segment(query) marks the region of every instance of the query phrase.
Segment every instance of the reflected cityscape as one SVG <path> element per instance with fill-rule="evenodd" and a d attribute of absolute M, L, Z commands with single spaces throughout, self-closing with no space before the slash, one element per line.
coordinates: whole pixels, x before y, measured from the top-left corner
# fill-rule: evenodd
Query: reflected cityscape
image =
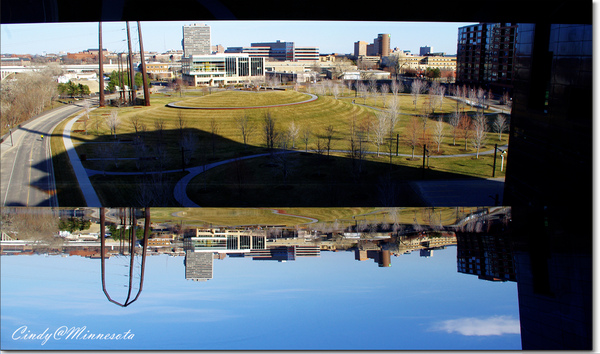
<path fill-rule="evenodd" d="M 107 300 L 121 307 L 129 306 L 139 298 L 153 295 L 142 292 L 145 277 L 154 270 L 145 266 L 147 257 L 176 257 L 181 259 L 185 270 L 178 276 L 192 282 L 211 282 L 218 278 L 219 269 L 234 259 L 246 258 L 252 261 L 268 261 L 273 264 L 296 262 L 309 266 L 312 259 L 319 258 L 328 253 L 339 253 L 341 257 L 359 262 L 370 268 L 390 268 L 395 263 L 406 265 L 402 259 L 413 254 L 423 259 L 434 259 L 438 252 L 456 252 L 456 272 L 476 277 L 485 282 L 517 282 L 522 348 L 591 348 L 591 308 L 592 304 L 591 253 L 580 249 L 570 250 L 556 248 L 557 239 L 550 237 L 532 242 L 514 233 L 513 210 L 507 206 L 461 210 L 456 208 L 426 208 L 404 211 L 412 216 L 415 223 L 402 223 L 402 209 L 380 209 L 370 221 L 358 217 L 321 224 L 311 223 L 291 227 L 282 225 L 225 226 L 184 224 L 183 220 L 152 223 L 153 214 L 165 214 L 161 209 L 126 209 L 90 208 L 84 209 L 19 208 L 3 209 L 2 256 L 49 255 L 97 259 L 102 288 Z M 57 230 L 52 237 L 41 236 L 44 231 L 58 226 L 63 230 Z M 118 269 L 117 286 L 110 287 L 115 281 L 114 271 Z M 422 221 L 427 214 L 431 217 L 429 224 Z M 178 211 L 169 209 L 169 215 L 177 215 Z M 447 214 L 450 219 L 439 222 Z"/>

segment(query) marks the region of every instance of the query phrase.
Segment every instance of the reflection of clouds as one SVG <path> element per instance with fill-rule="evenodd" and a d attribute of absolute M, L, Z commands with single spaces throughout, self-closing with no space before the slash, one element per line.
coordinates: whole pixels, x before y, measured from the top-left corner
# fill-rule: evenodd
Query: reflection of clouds
<path fill-rule="evenodd" d="M 462 318 L 451 320 L 442 321 L 435 324 L 432 329 L 436 331 L 444 331 L 448 333 L 458 333 L 467 336 L 485 336 L 509 334 L 520 334 L 520 325 L 519 321 L 511 316 L 494 316 L 487 318 Z"/>

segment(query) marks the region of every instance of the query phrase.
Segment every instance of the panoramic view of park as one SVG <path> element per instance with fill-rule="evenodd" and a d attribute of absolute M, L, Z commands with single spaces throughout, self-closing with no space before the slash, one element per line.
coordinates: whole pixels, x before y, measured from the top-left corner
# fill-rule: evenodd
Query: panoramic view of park
<path fill-rule="evenodd" d="M 193 89 L 181 87 L 157 89 L 150 97 L 151 106 L 94 107 L 84 102 L 84 112 L 77 115 L 68 133 L 103 205 L 172 206 L 185 204 L 175 191 L 176 186 L 186 175 L 185 194 L 196 206 L 333 206 L 366 205 L 392 206 L 398 204 L 419 206 L 423 204 L 406 182 L 429 179 L 459 179 L 503 177 L 505 155 L 494 172 L 495 147 L 507 147 L 510 106 L 499 104 L 501 99 L 489 100 L 487 92 L 414 79 L 403 82 L 399 80 L 352 82 L 345 85 L 338 81 L 326 80 L 318 83 L 296 84 L 266 83 L 261 86 Z M 68 169 L 55 170 L 59 205 L 83 206 L 82 196 L 71 189 L 76 183 L 74 174 Z M 66 120 L 55 128 L 52 138 L 53 159 L 61 166 L 68 164 L 63 141 L 64 126 L 71 120 Z"/>

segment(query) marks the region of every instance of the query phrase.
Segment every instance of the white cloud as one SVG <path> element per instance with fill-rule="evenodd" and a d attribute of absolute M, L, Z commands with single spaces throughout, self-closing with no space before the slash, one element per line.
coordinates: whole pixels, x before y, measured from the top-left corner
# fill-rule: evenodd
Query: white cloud
<path fill-rule="evenodd" d="M 444 331 L 448 333 L 458 333 L 467 336 L 487 336 L 509 334 L 520 334 L 520 325 L 519 320 L 509 316 L 494 316 L 487 318 L 462 318 L 438 322 L 433 326 L 432 330 L 439 331 Z"/>

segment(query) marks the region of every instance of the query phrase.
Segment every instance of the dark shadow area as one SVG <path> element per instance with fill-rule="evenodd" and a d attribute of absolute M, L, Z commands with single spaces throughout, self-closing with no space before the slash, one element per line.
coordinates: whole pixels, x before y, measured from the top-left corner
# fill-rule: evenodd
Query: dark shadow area
<path fill-rule="evenodd" d="M 77 151 L 103 206 L 113 205 L 137 207 L 150 206 L 179 206 L 173 196 L 174 184 L 191 171 L 197 171 L 202 166 L 225 161 L 229 162 L 200 174 L 188 189 L 188 196 L 201 206 L 317 206 L 321 207 L 342 206 L 422 206 L 426 205 L 408 182 L 420 180 L 457 180 L 462 179 L 478 181 L 483 179 L 435 169 L 433 161 L 430 168 L 389 165 L 389 156 L 353 158 L 349 152 L 336 156 L 313 152 L 306 153 L 299 151 L 284 153 L 276 149 L 271 150 L 258 146 L 248 146 L 198 129 L 164 130 L 105 136 L 85 142 L 77 147 Z M 54 166 L 57 188 L 57 196 L 60 206 L 83 206 L 84 202 L 72 192 L 77 190 L 74 177 L 63 164 L 68 158 L 65 153 L 54 158 L 63 163 Z M 46 161 L 33 167 L 42 170 L 46 169 Z M 486 203 L 476 205 L 494 205 L 494 201 L 486 199 Z M 404 161 L 406 157 L 393 157 L 394 161 Z M 245 159 L 243 158 L 258 154 L 267 155 Z M 465 193 L 473 193 L 466 188 Z"/>
<path fill-rule="evenodd" d="M 522 350 L 593 350 L 593 323 L 592 230 L 581 223 L 577 225 L 563 220 L 573 214 L 568 207 L 548 208 L 541 209 L 530 207 L 512 207 L 508 214 L 480 215 L 466 223 L 457 234 L 457 263 L 459 272 L 478 276 L 482 280 L 498 282 L 503 281 L 517 281 Z"/>

